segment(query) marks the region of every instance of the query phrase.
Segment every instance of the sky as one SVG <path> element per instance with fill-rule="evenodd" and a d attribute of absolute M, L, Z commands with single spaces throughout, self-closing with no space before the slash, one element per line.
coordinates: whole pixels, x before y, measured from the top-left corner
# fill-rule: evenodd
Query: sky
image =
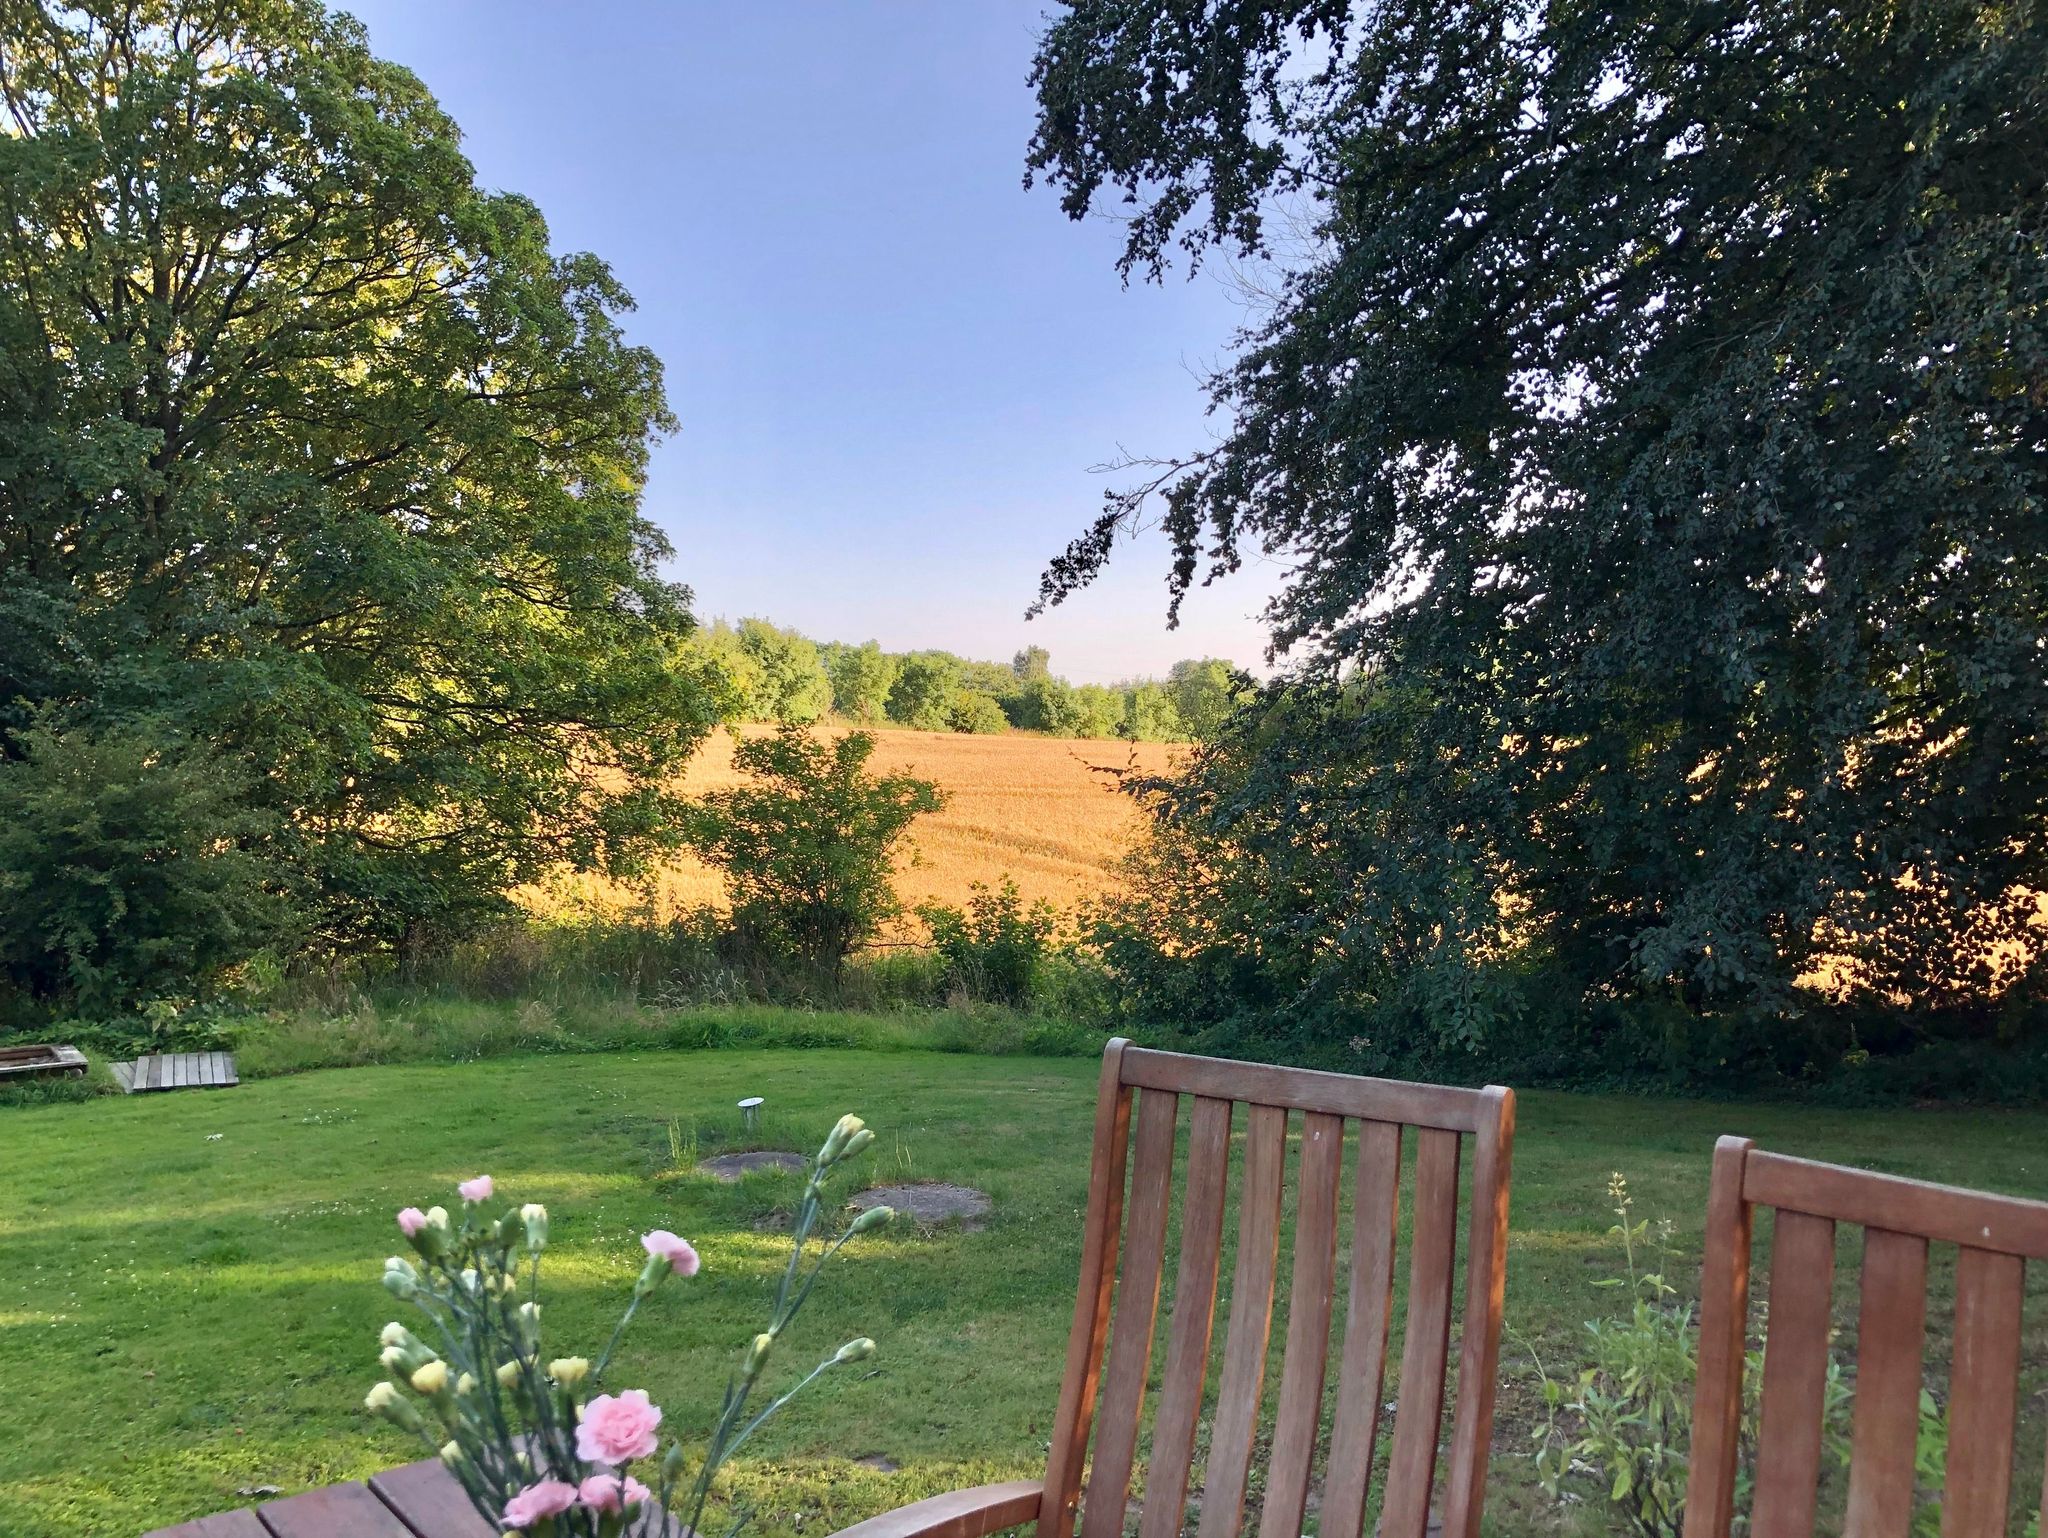
<path fill-rule="evenodd" d="M 699 0 L 353 0 L 377 52 L 414 70 L 461 126 L 481 184 L 530 196 L 547 216 L 557 249 L 597 252 L 639 301 L 627 332 L 661 356 L 679 429 L 655 451 L 645 510 L 677 547 L 670 575 L 691 585 L 700 616 L 763 615 L 816 637 L 1005 659 L 1027 644 L 1048 647 L 1054 670 L 1079 683 L 1161 673 L 1178 657 L 1216 655 L 1256 667 L 1265 653 L 1261 611 L 1279 572 L 1263 563 L 1188 599 L 1178 631 L 1166 629 L 1166 548 L 1155 534 L 1124 546 L 1096 586 L 1028 625 L 1023 618 L 1044 565 L 1097 511 L 1107 479 L 1095 469 L 1120 453 L 1182 453 L 1216 436 L 1197 380 L 1223 359 L 1244 314 L 1240 297 L 1211 275 L 1124 286 L 1113 268 L 1123 233 L 1113 220 L 1068 221 L 1053 191 L 1021 187 L 1033 105 L 1026 81 L 1045 0 L 885 0 L 737 5 Z"/>

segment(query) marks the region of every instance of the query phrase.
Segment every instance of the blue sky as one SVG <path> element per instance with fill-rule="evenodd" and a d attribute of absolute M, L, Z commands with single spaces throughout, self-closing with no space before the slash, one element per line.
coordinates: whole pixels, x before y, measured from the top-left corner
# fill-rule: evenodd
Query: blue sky
<path fill-rule="evenodd" d="M 1005 658 L 1025 643 L 1049 647 L 1055 670 L 1081 682 L 1163 671 L 1176 657 L 1217 654 L 1256 664 L 1265 644 L 1256 617 L 1276 577 L 1266 566 L 1190 598 L 1179 632 L 1165 629 L 1165 552 L 1155 537 L 1128 546 L 1097 586 L 1037 622 L 1022 620 L 1042 566 L 1098 508 L 1103 479 L 1089 470 L 1119 452 L 1177 453 L 1212 436 L 1195 376 L 1221 358 L 1242 313 L 1237 297 L 1211 277 L 1124 289 L 1112 269 L 1121 233 L 1110 221 L 1068 222 L 1050 192 L 1020 186 L 1032 106 L 1025 82 L 1042 8 L 1040 0 L 731 4 L 675 0 L 356 0 L 377 52 L 415 69 L 461 126 L 482 183 L 531 196 L 547 215 L 558 248 L 597 251 L 638 298 L 629 332 L 663 357 L 680 431 L 657 451 L 647 508 L 678 548 L 674 574 L 694 587 L 700 614 L 764 614 L 817 636 Z"/>

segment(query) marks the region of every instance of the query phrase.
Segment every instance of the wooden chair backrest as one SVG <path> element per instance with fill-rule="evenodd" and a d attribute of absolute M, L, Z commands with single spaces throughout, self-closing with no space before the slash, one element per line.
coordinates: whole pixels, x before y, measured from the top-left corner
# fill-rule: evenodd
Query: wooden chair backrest
<path fill-rule="evenodd" d="M 1857 1538 L 1907 1538 L 1913 1517 L 1930 1241 L 1957 1245 L 1947 1464 L 1941 1519 L 1942 1538 L 2004 1538 L 2012 1480 L 2025 1260 L 2048 1257 L 2048 1204 L 1758 1152 L 1748 1138 L 1722 1137 L 1715 1148 L 1702 1280 L 1698 1366 L 1685 1538 L 1726 1538 L 1733 1519 L 1745 1362 L 1752 1225 L 1756 1207 L 1775 1209 L 1751 1538 L 1808 1538 L 1816 1526 L 1837 1223 L 1864 1228 L 1845 1531 Z"/>
<path fill-rule="evenodd" d="M 1262 1400 L 1275 1296 L 1290 1118 L 1300 1113 L 1294 1232 L 1284 1350 L 1258 1538 L 1298 1538 L 1317 1450 L 1337 1280 L 1345 1124 L 1355 1122 L 1354 1238 L 1320 1528 L 1322 1538 L 1362 1538 L 1392 1317 L 1402 1138 L 1412 1128 L 1416 1145 L 1406 1324 L 1380 1534 L 1385 1538 L 1424 1538 L 1438 1456 L 1455 1285 L 1461 1145 L 1472 1143 L 1466 1296 L 1455 1423 L 1445 1491 L 1444 1538 L 1476 1538 L 1490 1441 L 1502 1301 L 1513 1115 L 1512 1093 L 1404 1083 L 1142 1050 L 1111 1041 L 1102 1064 L 1080 1285 L 1038 1527 L 1039 1538 L 1072 1538 L 1079 1508 L 1082 1538 L 1122 1538 L 1139 1440 L 1166 1254 L 1181 1100 L 1191 1101 L 1176 1278 L 1138 1532 L 1141 1538 L 1176 1538 L 1187 1506 L 1212 1345 L 1234 1124 L 1243 1127 L 1234 1272 L 1200 1508 L 1198 1538 L 1238 1538 Z M 1094 1457 L 1080 1505 L 1092 1428 Z"/>

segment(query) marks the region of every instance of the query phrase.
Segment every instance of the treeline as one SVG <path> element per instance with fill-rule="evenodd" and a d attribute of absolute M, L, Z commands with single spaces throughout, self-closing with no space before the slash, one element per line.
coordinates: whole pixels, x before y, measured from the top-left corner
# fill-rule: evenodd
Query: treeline
<path fill-rule="evenodd" d="M 890 723 L 921 730 L 995 734 L 1016 728 L 1055 736 L 1157 742 L 1197 740 L 1209 736 L 1244 696 L 1246 682 L 1230 662 L 1212 657 L 1175 662 L 1167 677 L 1112 684 L 1073 684 L 1051 673 L 1047 649 L 1028 646 L 1006 663 L 967 659 L 941 649 L 888 653 L 876 643 L 820 642 L 760 618 L 744 618 L 735 625 L 718 619 L 698 633 L 692 646 L 737 720 L 805 724 L 833 715 L 860 724 Z"/>

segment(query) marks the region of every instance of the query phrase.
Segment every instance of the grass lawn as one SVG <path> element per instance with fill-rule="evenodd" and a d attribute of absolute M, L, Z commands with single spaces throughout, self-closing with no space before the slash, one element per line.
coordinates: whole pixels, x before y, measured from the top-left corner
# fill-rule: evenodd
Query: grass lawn
<path fill-rule="evenodd" d="M 828 1533 L 852 1518 L 953 1485 L 1038 1472 L 1049 1431 L 1077 1264 L 1095 1063 L 904 1052 L 730 1050 L 510 1058 L 466 1064 L 333 1070 L 250 1083 L 237 1090 L 0 1109 L 0 1414 L 0 1530 L 13 1538 L 128 1534 L 255 1498 L 241 1492 L 329 1483 L 419 1454 L 357 1407 L 375 1374 L 376 1330 L 399 1310 L 376 1283 L 399 1205 L 452 1201 L 455 1180 L 487 1169 L 509 1199 L 546 1201 L 556 1221 L 544 1291 L 550 1345 L 595 1353 L 636 1268 L 641 1230 L 669 1226 L 699 1244 L 703 1274 L 668 1286 L 642 1313 L 610 1376 L 613 1386 L 646 1386 L 682 1431 L 701 1430 L 737 1350 L 761 1316 L 794 1183 L 771 1173 L 722 1187 L 687 1166 L 737 1139 L 729 1107 L 743 1093 L 769 1097 L 768 1141 L 807 1150 L 843 1109 L 860 1111 L 881 1134 L 864 1174 L 879 1180 L 956 1180 L 989 1192 L 997 1212 L 982 1232 L 890 1230 L 857 1251 L 801 1321 L 784 1372 L 863 1332 L 881 1343 L 871 1374 L 829 1377 L 752 1446 L 732 1478 L 764 1537 Z M 1860 1113 L 1536 1094 L 1523 1097 L 1515 1171 L 1508 1321 L 1555 1369 L 1572 1361 L 1580 1321 L 1615 1307 L 1603 1188 L 1612 1169 L 1629 1173 L 1641 1215 L 1675 1219 L 1680 1247 L 1696 1254 L 1712 1137 L 1741 1130 L 1780 1150 L 2036 1196 L 2048 1195 L 2048 1116 L 1957 1111 Z M 1561 1515 L 1533 1486 L 1524 1450 L 1533 1396 L 1524 1349 L 1510 1341 L 1488 1524 L 1497 1533 L 1600 1526 L 1594 1507 Z M 2043 1376 L 2025 1382 L 2034 1439 L 2020 1478 L 2023 1501 L 2038 1487 Z"/>

